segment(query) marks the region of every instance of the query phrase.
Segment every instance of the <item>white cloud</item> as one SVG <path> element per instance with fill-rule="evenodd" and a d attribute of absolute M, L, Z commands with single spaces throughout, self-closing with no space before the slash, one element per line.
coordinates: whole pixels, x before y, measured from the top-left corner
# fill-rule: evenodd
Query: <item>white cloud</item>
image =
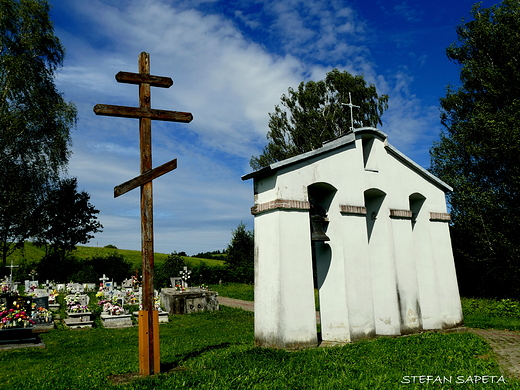
<path fill-rule="evenodd" d="M 286 0 L 265 2 L 260 15 L 235 12 L 236 17 L 254 28 L 282 38 L 283 48 L 273 53 L 261 42 L 245 36 L 224 15 L 203 13 L 200 1 L 168 2 L 158 0 L 102 1 L 56 0 L 54 6 L 71 18 L 71 25 L 59 24 L 57 32 L 67 50 L 65 66 L 59 73 L 58 88 L 78 105 L 79 118 L 78 129 L 73 135 L 75 145 L 69 171 L 91 195 L 92 203 L 101 210 L 100 218 L 106 229 L 92 241 L 101 245 L 114 244 L 121 248 L 138 249 L 140 244 L 138 190 L 113 200 L 113 187 L 139 174 L 137 120 L 94 116 L 92 109 L 95 104 L 137 105 L 137 86 L 116 83 L 114 76 L 119 71 L 137 72 L 137 55 L 142 51 L 150 52 L 152 74 L 173 77 L 174 85 L 168 89 L 152 88 L 152 107 L 192 112 L 195 119 L 189 124 L 153 123 L 154 166 L 178 157 L 178 169 L 154 181 L 154 196 L 156 217 L 156 250 L 167 252 L 184 250 L 189 253 L 224 248 L 229 241 L 231 231 L 242 219 L 252 230 L 252 219 L 249 209 L 253 202 L 252 185 L 239 177 L 248 171 L 247 163 L 251 155 L 260 153 L 266 139 L 268 116 L 289 86 L 295 87 L 303 80 L 320 80 L 335 66 L 355 74 L 364 74 L 367 81 L 376 84 L 380 93 L 389 93 L 391 107 L 385 115 L 385 130 L 397 139 L 391 141 L 397 146 L 414 144 L 427 122 L 419 100 L 406 89 L 412 81 L 404 75 L 394 78 L 377 74 L 365 42 L 366 26 L 353 9 L 336 0 L 331 2 Z M 267 18 L 269 25 L 259 24 Z"/>

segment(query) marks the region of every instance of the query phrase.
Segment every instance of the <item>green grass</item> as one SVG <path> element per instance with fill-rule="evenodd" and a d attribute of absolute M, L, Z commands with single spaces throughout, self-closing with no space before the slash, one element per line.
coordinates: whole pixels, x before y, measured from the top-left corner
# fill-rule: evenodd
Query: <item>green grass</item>
<path fill-rule="evenodd" d="M 384 338 L 362 341 L 341 347 L 311 349 L 295 352 L 254 347 L 253 313 L 224 307 L 222 311 L 171 317 L 171 322 L 160 326 L 162 373 L 151 377 L 130 379 L 138 370 L 137 328 L 123 329 L 55 330 L 41 336 L 46 348 L 25 348 L 0 352 L 0 388 L 29 390 L 36 389 L 213 389 L 390 389 L 438 388 L 443 389 L 480 389 L 483 385 L 455 384 L 457 377 L 501 375 L 488 346 L 480 337 L 469 333 L 449 334 L 430 333 L 398 338 Z M 452 383 L 439 386 L 401 383 L 421 374 L 452 378 Z M 520 382 L 506 379 L 508 389 L 520 389 Z M 505 388 L 501 385 L 487 383 L 485 389 Z M 116 385 L 112 381 L 125 380 Z"/>
<path fill-rule="evenodd" d="M 461 298 L 464 318 L 464 323 L 466 327 L 481 328 L 485 329 L 489 328 L 515 330 L 520 331 L 520 302 L 507 299 L 497 300 L 487 299 Z"/>
<path fill-rule="evenodd" d="M 104 257 L 113 254 L 118 254 L 122 256 L 133 264 L 133 267 L 140 267 L 142 262 L 141 251 L 99 247 L 83 246 L 77 246 L 76 250 L 71 254 L 81 259 L 86 259 L 94 257 Z M 19 264 L 22 259 L 25 259 L 30 262 L 35 262 L 40 260 L 45 254 L 45 247 L 37 247 L 30 242 L 26 242 L 23 250 L 18 250 L 8 258 L 8 263 L 12 259 L 14 264 Z M 223 260 L 197 258 L 191 257 L 183 257 L 183 258 L 188 266 L 194 266 L 203 262 L 210 266 L 220 266 L 224 264 Z M 155 253 L 154 258 L 156 265 L 162 264 L 169 254 Z"/>
<path fill-rule="evenodd" d="M 209 286 L 212 291 L 217 291 L 220 296 L 248 301 L 254 301 L 254 286 L 249 284 L 227 283 L 222 284 L 218 284 Z"/>

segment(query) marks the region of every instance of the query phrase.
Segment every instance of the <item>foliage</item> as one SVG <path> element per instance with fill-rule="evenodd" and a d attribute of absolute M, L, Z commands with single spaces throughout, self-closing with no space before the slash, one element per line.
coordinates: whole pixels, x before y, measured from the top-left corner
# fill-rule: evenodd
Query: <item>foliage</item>
<path fill-rule="evenodd" d="M 520 250 L 517 231 L 520 223 L 520 101 L 520 64 L 518 58 L 520 43 L 518 36 L 520 29 L 520 2 L 513 0 L 505 0 L 499 5 L 482 10 L 477 3 L 470 12 L 474 20 L 464 23 L 457 28 L 458 44 L 454 43 L 447 50 L 447 57 L 459 65 L 461 87 L 448 86 L 446 96 L 441 99 L 441 120 L 445 129 L 439 141 L 431 149 L 432 166 L 430 171 L 455 188 L 448 196 L 453 223 L 452 237 L 461 292 L 465 295 L 479 296 L 520 297 L 520 286 L 517 282 L 520 278 Z"/>
<path fill-rule="evenodd" d="M 34 243 L 38 246 L 44 245 L 49 248 L 52 253 L 64 255 L 68 252 L 75 250 L 78 243 L 84 244 L 94 237 L 93 233 L 100 232 L 102 226 L 97 220 L 96 214 L 100 212 L 89 203 L 90 196 L 86 191 L 77 192 L 77 178 L 59 180 L 48 192 L 45 200 L 39 210 L 39 230 Z"/>
<path fill-rule="evenodd" d="M 237 229 L 232 232 L 232 238 L 227 250 L 226 265 L 228 273 L 228 281 L 242 283 L 254 283 L 254 235 L 253 231 L 247 231 L 245 224 L 241 222 L 238 226 Z"/>
<path fill-rule="evenodd" d="M 520 330 L 520 302 L 509 299 L 500 299 L 502 300 L 488 299 L 462 298 L 461 301 L 463 310 L 465 326 L 476 328 L 492 328 L 497 329 Z"/>
<path fill-rule="evenodd" d="M 186 265 L 183 258 L 178 254 L 173 251 L 161 265 L 155 267 L 154 281 L 154 285 L 156 289 L 167 287 L 171 287 L 170 277 L 179 277 L 179 273 Z"/>
<path fill-rule="evenodd" d="M 61 170 L 65 167 L 68 161 L 70 141 L 70 130 L 76 123 L 76 110 L 74 105 L 65 101 L 54 85 L 54 72 L 63 64 L 64 50 L 54 33 L 53 26 L 49 16 L 49 3 L 44 0 L 0 0 L 0 160 L 1 173 L 0 190 L 0 245 L 3 267 L 7 257 L 20 242 L 28 238 L 34 232 L 35 226 L 33 222 L 35 210 L 47 185 L 57 179 Z"/>
<path fill-rule="evenodd" d="M 206 262 L 202 261 L 197 264 L 192 265 L 190 268 L 192 271 L 191 279 L 193 285 L 212 284 L 218 283 L 223 280 L 228 280 L 228 270 L 226 266 L 222 265 L 210 265 Z"/>
<path fill-rule="evenodd" d="M 362 75 L 354 76 L 347 72 L 334 69 L 326 75 L 324 80 L 317 81 L 301 82 L 297 90 L 289 87 L 287 95 L 281 95 L 281 105 L 275 106 L 275 112 L 269 114 L 269 129 L 267 136 L 269 142 L 260 156 L 252 157 L 249 165 L 256 170 L 281 160 L 321 147 L 323 143 L 347 133 L 351 132 L 351 120 L 349 108 L 344 105 L 349 103 L 349 92 L 351 95 L 353 104 L 360 107 L 353 110 L 353 120 L 359 127 L 368 126 L 376 127 L 381 122 L 380 117 L 388 106 L 388 95 L 379 96 L 373 83 L 368 86 Z"/>
<path fill-rule="evenodd" d="M 72 255 L 68 254 L 64 256 L 52 253 L 43 258 L 37 265 L 38 277 L 44 280 L 52 280 L 56 282 L 67 282 L 71 281 L 87 283 L 98 282 L 100 277 L 104 274 L 119 283 L 131 276 L 133 271 L 131 262 L 125 259 L 122 255 L 115 253 L 104 256 L 98 256 L 87 259 L 80 259 Z"/>
<path fill-rule="evenodd" d="M 491 375 L 502 375 L 491 353 L 489 345 L 481 338 L 470 333 L 442 334 L 429 333 L 398 338 L 382 338 L 357 342 L 343 347 L 312 349 L 294 352 L 254 347 L 254 313 L 224 307 L 222 311 L 170 317 L 170 323 L 160 324 L 162 374 L 146 377 L 137 377 L 138 365 L 137 328 L 115 329 L 93 329 L 78 331 L 54 330 L 41 336 L 46 347 L 2 351 L 0 355 L 0 387 L 16 390 L 71 388 L 80 390 L 113 389 L 225 389 L 381 389 L 418 388 L 426 385 L 401 384 L 405 375 L 439 375 L 453 378 L 453 383 L 433 387 L 443 389 L 457 389 L 480 388 L 479 385 L 455 384 L 456 376 Z M 520 389 L 519 381 L 506 378 L 508 389 Z M 491 390 L 504 388 L 504 384 L 488 383 L 484 387 Z"/>

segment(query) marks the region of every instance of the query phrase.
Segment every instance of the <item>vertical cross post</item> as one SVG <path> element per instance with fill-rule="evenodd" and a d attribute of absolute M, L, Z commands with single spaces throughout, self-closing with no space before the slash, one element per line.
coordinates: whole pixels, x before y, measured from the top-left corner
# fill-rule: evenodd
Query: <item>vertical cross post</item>
<path fill-rule="evenodd" d="M 153 203 L 152 180 L 177 168 L 177 159 L 172 160 L 155 168 L 152 167 L 152 153 L 151 120 L 189 123 L 193 118 L 192 113 L 151 109 L 151 86 L 157 87 L 170 88 L 174 81 L 168 77 L 150 75 L 150 59 L 148 53 L 144 52 L 139 55 L 138 64 L 139 73 L 119 72 L 116 76 L 117 82 L 139 85 L 139 107 L 132 107 L 97 104 L 94 108 L 94 112 L 98 115 L 132 118 L 139 118 L 140 160 L 140 175 L 119 185 L 114 188 L 114 198 L 140 186 L 142 267 L 143 277 L 143 292 L 142 296 L 143 310 L 139 310 L 139 352 L 140 374 L 145 375 L 160 373 L 160 364 L 158 318 L 158 311 L 154 310 L 154 258 L 153 235 Z"/>
<path fill-rule="evenodd" d="M 146 313 L 143 325 L 147 328 L 147 351 L 140 351 L 141 354 L 149 354 L 147 359 L 144 355 L 140 360 L 141 371 L 145 370 L 144 374 L 151 374 L 160 372 L 160 367 L 155 367 L 156 355 L 159 356 L 159 351 L 155 348 L 155 338 L 160 336 L 154 334 L 153 314 L 154 306 L 153 302 L 154 296 L 154 257 L 153 234 L 153 201 L 152 180 L 141 185 L 141 232 L 143 287 L 143 309 Z M 142 174 L 152 169 L 151 121 L 150 118 L 141 117 L 139 120 L 140 131 L 139 135 L 140 143 L 140 173 Z M 150 84 L 142 82 L 139 86 L 139 102 L 140 108 L 151 109 L 151 103 Z M 149 54 L 144 52 L 140 54 L 138 68 L 139 73 L 145 75 L 150 75 L 150 69 Z M 149 368 L 143 367 L 143 359 L 148 362 Z"/>

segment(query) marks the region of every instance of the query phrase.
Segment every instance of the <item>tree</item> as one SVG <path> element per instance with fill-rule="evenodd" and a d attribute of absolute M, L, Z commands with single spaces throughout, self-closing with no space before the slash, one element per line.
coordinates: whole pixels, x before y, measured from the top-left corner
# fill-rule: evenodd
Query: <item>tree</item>
<path fill-rule="evenodd" d="M 333 69 L 324 80 L 318 81 L 301 82 L 297 90 L 289 87 L 287 95 L 281 95 L 281 105 L 275 106 L 275 112 L 269 114 L 269 130 L 267 136 L 269 143 L 265 146 L 261 155 L 250 159 L 250 166 L 256 170 L 281 160 L 321 147 L 324 142 L 350 132 L 351 121 L 349 108 L 343 105 L 349 103 L 349 92 L 351 95 L 353 104 L 360 107 L 353 110 L 353 121 L 360 126 L 376 126 L 381 123 L 380 117 L 388 107 L 388 95 L 379 96 L 374 85 L 368 85 L 361 75 L 354 76 L 347 72 Z"/>
<path fill-rule="evenodd" d="M 228 271 L 228 276 L 232 282 L 247 283 L 254 283 L 254 236 L 253 231 L 246 231 L 246 225 L 241 222 L 238 226 L 237 229 L 232 232 L 232 238 L 227 250 L 226 266 Z"/>
<path fill-rule="evenodd" d="M 78 243 L 85 244 L 94 237 L 93 233 L 100 232 L 102 227 L 96 216 L 99 212 L 94 206 L 89 203 L 90 196 L 86 191 L 77 192 L 77 178 L 62 179 L 52 188 L 49 189 L 46 197 L 38 211 L 38 232 L 35 236 L 35 245 L 45 245 L 49 252 L 63 256 L 68 252 L 75 250 Z"/>
<path fill-rule="evenodd" d="M 445 128 L 438 142 L 431 149 L 431 171 L 455 188 L 448 196 L 452 217 L 452 237 L 461 290 L 465 294 L 488 296 L 520 296 L 520 250 L 517 231 L 520 224 L 520 79 L 520 2 L 512 0 L 504 0 L 500 5 L 481 10 L 479 3 L 474 5 L 471 12 L 473 20 L 462 24 L 457 28 L 458 42 L 451 45 L 447 50 L 447 57 L 459 65 L 461 86 L 457 87 L 448 86 L 446 96 L 441 99 L 441 121 Z"/>
<path fill-rule="evenodd" d="M 69 160 L 70 130 L 76 123 L 76 110 L 74 105 L 65 101 L 54 85 L 54 73 L 63 62 L 64 50 L 54 33 L 53 26 L 49 16 L 49 3 L 44 0 L 0 0 L 0 166 L 2 166 L 2 176 L 0 186 L 0 246 L 2 254 L 2 262 L 5 267 L 7 255 L 34 231 L 33 215 L 42 194 L 50 182 L 57 180 Z"/>
<path fill-rule="evenodd" d="M 156 267 L 154 274 L 154 285 L 158 288 L 171 287 L 170 277 L 178 277 L 180 276 L 179 272 L 183 269 L 186 264 L 183 258 L 176 252 L 172 252 L 162 264 Z"/>

